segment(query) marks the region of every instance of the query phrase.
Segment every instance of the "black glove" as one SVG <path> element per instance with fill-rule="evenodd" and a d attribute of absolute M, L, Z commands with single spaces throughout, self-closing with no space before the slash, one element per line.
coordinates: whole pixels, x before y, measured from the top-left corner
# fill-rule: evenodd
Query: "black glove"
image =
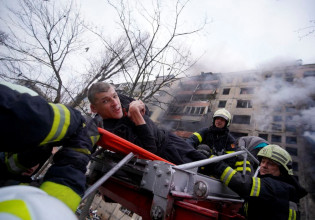
<path fill-rule="evenodd" d="M 209 146 L 204 144 L 200 144 L 202 145 L 198 145 L 196 149 L 203 154 L 208 158 L 211 156 L 211 150 Z"/>
<path fill-rule="evenodd" d="M 218 166 L 223 162 L 221 161 L 217 161 L 219 162 L 213 162 L 204 166 L 200 167 L 199 166 L 198 172 L 204 174 L 204 175 L 213 176 L 216 174 L 216 170 Z M 208 158 L 213 158 L 217 156 L 214 155 L 212 155 Z"/>

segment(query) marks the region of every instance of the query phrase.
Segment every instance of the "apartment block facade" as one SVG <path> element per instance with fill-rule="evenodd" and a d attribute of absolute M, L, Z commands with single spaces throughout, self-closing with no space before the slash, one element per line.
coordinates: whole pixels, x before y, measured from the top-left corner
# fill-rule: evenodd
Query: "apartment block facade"
<path fill-rule="evenodd" d="M 315 219 L 314 208 L 315 164 L 314 160 L 315 152 L 314 140 L 315 128 L 314 119 L 310 116 L 314 115 L 315 105 L 315 64 L 305 65 L 297 64 L 295 65 L 255 71 L 247 71 L 231 73 L 202 73 L 194 76 L 182 79 L 175 85 L 176 89 L 170 93 L 174 95 L 170 100 L 167 111 L 155 118 L 161 127 L 167 128 L 183 138 L 188 138 L 195 130 L 212 125 L 212 116 L 215 111 L 221 108 L 226 108 L 232 115 L 232 122 L 230 126 L 230 131 L 235 138 L 243 136 L 260 136 L 270 143 L 279 145 L 285 149 L 291 154 L 293 161 L 293 169 L 301 184 L 307 188 L 309 195 L 301 202 L 303 219 Z"/>
<path fill-rule="evenodd" d="M 302 185 L 308 190 L 309 194 L 301 200 L 302 219 L 315 219 L 315 102 L 315 64 L 304 65 L 299 63 L 292 65 L 266 69 L 234 72 L 230 73 L 220 73 L 204 72 L 172 82 L 161 91 L 156 93 L 148 106 L 150 110 L 151 118 L 161 127 L 171 131 L 184 138 L 188 137 L 194 132 L 201 128 L 210 126 L 213 122 L 212 117 L 214 112 L 221 108 L 225 108 L 232 114 L 232 122 L 229 128 L 232 135 L 236 138 L 243 136 L 258 136 L 265 139 L 270 143 L 279 145 L 288 151 L 292 155 L 294 173 Z M 122 84 L 116 86 L 118 91 L 123 92 L 126 85 Z"/>

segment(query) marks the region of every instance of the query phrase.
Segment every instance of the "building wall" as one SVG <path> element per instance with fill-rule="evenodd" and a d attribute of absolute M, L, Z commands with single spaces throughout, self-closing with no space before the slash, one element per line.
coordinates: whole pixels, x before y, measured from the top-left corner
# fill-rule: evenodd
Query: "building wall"
<path fill-rule="evenodd" d="M 164 128 L 172 131 L 183 138 L 189 137 L 195 130 L 212 125 L 212 116 L 215 111 L 223 107 L 232 113 L 232 122 L 230 126 L 230 131 L 236 138 L 240 136 L 259 136 L 265 139 L 270 143 L 279 145 L 287 150 L 292 155 L 294 172 L 300 182 L 309 192 L 308 196 L 301 200 L 302 214 L 302 219 L 315 219 L 314 210 L 315 193 L 314 195 L 315 176 L 314 159 L 308 158 L 315 158 L 314 139 L 305 145 L 305 131 L 314 134 L 314 123 L 312 126 L 312 118 L 303 118 L 303 112 L 315 108 L 315 88 L 314 84 L 315 74 L 315 64 L 296 65 L 260 70 L 255 70 L 227 73 L 203 73 L 184 78 L 165 89 L 165 93 L 156 94 L 157 101 L 155 106 L 153 101 L 149 107 L 151 114 L 151 119 Z"/>
<path fill-rule="evenodd" d="M 201 80 L 205 77 L 204 73 L 190 78 L 183 79 L 175 95 L 187 94 L 186 101 L 181 102 L 182 110 L 177 115 L 167 110 L 160 124 L 167 123 L 181 124 L 181 126 L 176 126 L 170 127 L 176 134 L 185 138 L 193 132 L 192 128 L 195 129 L 211 125 L 213 113 L 224 106 L 232 115 L 232 122 L 230 128 L 231 133 L 236 137 L 241 136 L 259 136 L 265 139 L 270 143 L 279 145 L 287 150 L 292 155 L 294 173 L 298 177 L 301 184 L 306 187 L 310 194 L 301 202 L 302 208 L 302 219 L 315 219 L 314 213 L 309 210 L 314 210 L 314 185 L 315 172 L 312 172 L 312 181 L 305 181 L 310 178 L 305 175 L 305 171 L 310 164 L 304 164 L 304 158 L 306 154 L 304 144 L 304 135 L 305 129 L 311 129 L 310 132 L 314 133 L 314 125 L 303 126 L 300 119 L 302 110 L 315 108 L 315 86 L 308 87 L 307 79 L 314 80 L 315 76 L 315 64 L 310 65 L 296 65 L 258 71 L 247 71 L 222 74 L 214 74 L 218 79 L 217 87 L 215 87 L 215 95 L 207 98 L 209 100 L 202 100 L 209 103 L 207 111 L 198 118 L 193 125 L 191 114 L 189 118 L 185 110 L 189 106 L 197 103 L 191 99 L 196 93 L 196 88 L 203 88 L 202 84 L 208 84 L 210 80 Z M 171 108 L 179 104 L 174 99 L 169 107 Z M 312 167 L 314 167 L 314 160 L 310 162 Z M 305 92 L 305 95 L 299 94 Z"/>

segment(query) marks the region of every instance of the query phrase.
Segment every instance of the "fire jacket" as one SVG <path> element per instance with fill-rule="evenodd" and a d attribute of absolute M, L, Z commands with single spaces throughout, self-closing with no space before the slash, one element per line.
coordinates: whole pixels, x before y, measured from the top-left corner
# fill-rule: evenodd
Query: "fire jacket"
<path fill-rule="evenodd" d="M 74 211 L 79 203 L 85 190 L 85 177 L 86 167 L 89 161 L 90 150 L 98 138 L 97 127 L 93 125 L 93 122 L 86 123 L 84 118 L 79 111 L 61 104 L 57 104 L 49 103 L 34 92 L 24 87 L 7 83 L 0 83 L 0 118 L 1 124 L 0 129 L 1 145 L 0 150 L 3 156 L 0 161 L 1 170 L 13 175 L 17 175 L 40 162 L 44 156 L 46 146 L 58 146 L 63 145 L 63 148 L 54 155 L 54 164 L 50 167 L 45 176 L 40 188 L 49 194 L 56 197 L 64 202 Z M 5 176 L 9 176 L 2 173 L 1 177 Z"/>
<path fill-rule="evenodd" d="M 103 127 L 107 130 L 137 145 L 175 164 L 181 164 L 190 162 L 198 160 L 207 159 L 204 155 L 196 150 L 191 146 L 185 142 L 185 140 L 167 131 L 158 128 L 148 115 L 144 115 L 143 117 L 147 124 L 137 126 L 126 116 L 124 116 L 120 119 L 103 119 Z M 128 104 L 131 100 L 119 95 L 123 109 L 125 113 L 128 111 Z"/>
<path fill-rule="evenodd" d="M 255 177 L 250 176 L 252 175 L 241 175 L 241 173 L 234 170 L 225 163 L 220 161 L 213 169 L 213 171 L 218 178 L 226 185 L 245 199 L 244 213 L 248 220 L 266 220 L 264 219 L 273 220 L 278 220 L 299 219 L 299 215 L 297 207 L 300 198 L 304 197 L 307 193 L 298 183 L 293 176 L 285 175 L 287 176 L 278 176 L 266 175 Z"/>
<path fill-rule="evenodd" d="M 186 141 L 196 149 L 199 145 L 204 144 L 209 146 L 211 151 L 210 154 L 212 155 L 219 156 L 224 154 L 233 153 L 238 150 L 235 146 L 235 140 L 233 136 L 229 132 L 228 128 L 222 128 L 222 129 L 212 126 L 208 128 L 203 128 L 198 131 L 193 133 Z M 244 162 L 242 156 L 236 156 L 233 160 L 229 159 L 228 161 L 229 165 L 236 169 L 238 171 L 243 171 L 243 166 Z M 251 166 L 250 161 L 246 160 L 246 172 L 250 173 L 253 172 Z"/>

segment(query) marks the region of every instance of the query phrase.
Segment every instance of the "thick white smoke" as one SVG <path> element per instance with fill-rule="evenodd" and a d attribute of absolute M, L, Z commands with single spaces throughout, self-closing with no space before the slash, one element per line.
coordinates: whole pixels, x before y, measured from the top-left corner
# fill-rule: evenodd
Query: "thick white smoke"
<path fill-rule="evenodd" d="M 315 107 L 311 107 L 311 108 L 306 110 L 302 110 L 300 113 L 300 116 L 295 116 L 293 119 L 293 120 L 298 121 L 300 121 L 300 126 L 303 126 L 305 131 L 304 134 L 305 137 L 307 137 L 312 140 L 313 143 L 315 143 Z"/>
<path fill-rule="evenodd" d="M 260 128 L 265 128 L 269 125 L 273 123 L 273 118 L 269 117 L 274 113 L 276 109 L 283 105 L 290 106 L 297 109 L 298 112 L 295 114 L 291 121 L 295 124 L 295 126 L 299 127 L 304 131 L 304 135 L 310 138 L 315 142 L 315 103 L 314 99 L 315 93 L 315 77 L 307 77 L 305 78 L 295 78 L 293 83 L 288 82 L 281 78 L 269 78 L 266 80 L 262 81 L 256 94 L 254 101 L 265 106 L 264 111 L 258 115 L 254 116 L 256 120 L 257 124 Z"/>

